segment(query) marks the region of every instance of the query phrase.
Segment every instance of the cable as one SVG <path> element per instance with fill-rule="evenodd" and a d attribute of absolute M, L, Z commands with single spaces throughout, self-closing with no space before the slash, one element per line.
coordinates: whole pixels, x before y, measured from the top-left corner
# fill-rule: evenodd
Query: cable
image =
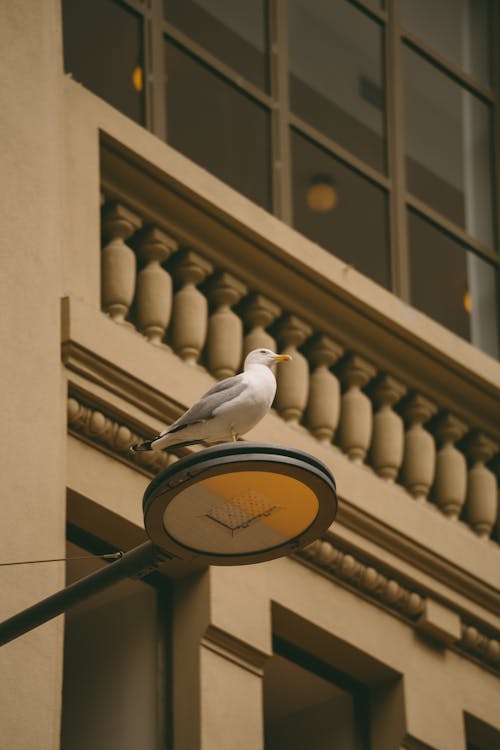
<path fill-rule="evenodd" d="M 119 559 L 123 557 L 124 553 L 125 552 L 119 551 L 118 552 L 101 555 L 90 555 L 58 558 L 39 560 L 20 561 L 12 562 L 6 562 L 0 563 L 0 567 L 9 566 L 24 565 L 45 563 L 66 561 L 81 560 L 110 559 Z"/>

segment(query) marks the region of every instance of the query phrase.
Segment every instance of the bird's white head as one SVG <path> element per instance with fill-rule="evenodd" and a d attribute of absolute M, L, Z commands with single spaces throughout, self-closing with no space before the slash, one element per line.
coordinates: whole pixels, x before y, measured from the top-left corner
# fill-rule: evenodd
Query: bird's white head
<path fill-rule="evenodd" d="M 256 349 L 250 352 L 247 356 L 244 363 L 244 367 L 245 371 L 250 365 L 264 365 L 270 367 L 277 362 L 285 362 L 291 360 L 290 356 L 286 354 L 277 354 L 269 349 L 261 348 L 263 349 Z"/>

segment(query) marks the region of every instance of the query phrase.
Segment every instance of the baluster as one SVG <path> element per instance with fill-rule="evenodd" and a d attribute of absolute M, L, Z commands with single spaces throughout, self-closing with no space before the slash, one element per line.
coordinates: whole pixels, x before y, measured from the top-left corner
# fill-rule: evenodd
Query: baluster
<path fill-rule="evenodd" d="M 256 293 L 245 299 L 240 309 L 241 315 L 247 328 L 247 333 L 244 338 L 243 349 L 243 359 L 251 351 L 255 349 L 264 348 L 270 349 L 274 351 L 276 348 L 276 341 L 266 330 L 281 313 L 280 307 L 264 296 Z"/>
<path fill-rule="evenodd" d="M 115 322 L 124 324 L 134 296 L 136 275 L 136 258 L 132 249 L 125 244 L 125 240 L 132 236 L 140 227 L 142 223 L 139 216 L 119 203 L 109 203 L 103 209 L 102 225 L 103 235 L 106 243 L 102 251 L 101 265 L 102 281 L 102 308 Z"/>
<path fill-rule="evenodd" d="M 218 272 L 209 282 L 207 286 L 207 294 L 210 302 L 214 308 L 214 312 L 209 316 L 206 354 L 207 366 L 209 370 L 216 378 L 220 379 L 234 375 L 241 363 L 243 344 L 243 328 L 242 321 L 231 308 L 237 303 L 246 292 L 246 286 L 232 275 L 226 272 Z"/>
<path fill-rule="evenodd" d="M 492 463 L 490 463 L 490 467 L 493 471 L 495 475 L 497 484 L 497 494 L 498 498 L 497 505 L 498 508 L 497 517 L 493 534 L 494 538 L 500 543 L 500 476 L 500 452 L 495 457 Z"/>
<path fill-rule="evenodd" d="M 480 538 L 488 538 L 497 517 L 498 495 L 496 478 L 492 471 L 484 465 L 498 452 L 498 445 L 482 434 L 475 433 L 466 440 L 464 450 L 472 465 L 468 473 L 468 482 L 465 506 L 467 522 Z"/>
<path fill-rule="evenodd" d="M 366 456 L 371 440 L 373 419 L 371 401 L 362 390 L 376 374 L 375 368 L 368 362 L 358 355 L 350 354 L 341 364 L 339 371 L 339 376 L 345 390 L 341 399 L 341 413 L 338 437 L 339 445 L 352 461 L 356 463 L 362 463 Z"/>
<path fill-rule="evenodd" d="M 375 380 L 371 389 L 371 396 L 377 408 L 376 412 L 373 418 L 373 434 L 370 459 L 377 474 L 389 482 L 394 482 L 398 474 L 403 459 L 404 437 L 403 419 L 394 411 L 393 406 L 405 395 L 407 388 L 395 378 L 387 374 L 382 374 Z"/>
<path fill-rule="evenodd" d="M 314 369 L 310 377 L 309 397 L 305 419 L 308 428 L 320 443 L 328 444 L 331 442 L 338 425 L 340 410 L 340 385 L 337 377 L 329 370 L 343 354 L 343 348 L 325 335 L 321 334 L 314 337 L 308 345 L 307 350 L 307 356 Z"/>
<path fill-rule="evenodd" d="M 187 364 L 195 365 L 206 340 L 208 315 L 208 304 L 205 296 L 196 288 L 213 270 L 211 263 L 192 250 L 187 248 L 175 254 L 171 266 L 172 275 L 176 284 L 181 286 L 174 296 L 172 312 L 172 320 L 169 330 L 169 341 L 173 349 Z"/>
<path fill-rule="evenodd" d="M 401 410 L 404 417 L 409 426 L 405 436 L 405 442 L 402 472 L 403 483 L 408 490 L 417 500 L 422 501 L 426 499 L 435 474 L 435 459 L 436 455 L 435 444 L 432 436 L 423 426 L 437 410 L 436 405 L 428 399 L 419 394 L 412 394 L 404 403 Z"/>
<path fill-rule="evenodd" d="M 281 417 L 291 423 L 298 423 L 301 418 L 307 403 L 309 388 L 309 368 L 307 360 L 297 349 L 310 335 L 312 331 L 311 327 L 303 321 L 293 315 L 288 315 L 279 321 L 276 327 L 276 334 L 282 353 L 290 355 L 293 359 L 285 365 L 278 366 L 276 375 L 278 386 L 275 402 L 275 406 Z"/>
<path fill-rule="evenodd" d="M 170 319 L 172 306 L 172 280 L 169 273 L 161 266 L 178 247 L 177 243 L 163 231 L 155 227 L 148 227 L 139 233 L 136 242 L 138 259 L 142 263 L 142 267 L 138 274 L 137 280 L 135 304 L 136 322 L 137 327 L 148 339 L 153 344 L 161 344 Z"/>
<path fill-rule="evenodd" d="M 436 469 L 435 480 L 432 493 L 432 498 L 443 513 L 451 519 L 458 519 L 466 497 L 467 481 L 467 465 L 464 455 L 455 447 L 455 443 L 463 437 L 467 430 L 467 426 L 454 415 L 446 413 L 439 416 L 435 424 L 434 431 L 439 447 L 436 458 Z"/>

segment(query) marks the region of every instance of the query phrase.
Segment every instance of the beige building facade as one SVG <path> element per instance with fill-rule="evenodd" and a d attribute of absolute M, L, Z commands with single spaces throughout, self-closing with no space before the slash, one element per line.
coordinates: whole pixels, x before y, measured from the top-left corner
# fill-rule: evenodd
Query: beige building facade
<path fill-rule="evenodd" d="M 159 572 L 143 580 L 122 583 L 0 649 L 0 747 L 12 750 L 171 748 L 175 750 L 274 750 L 285 748 L 356 750 L 488 750 L 500 747 L 500 567 L 498 505 L 500 366 L 497 359 L 462 337 L 405 300 L 404 282 L 393 292 L 293 227 L 283 211 L 272 213 L 195 162 L 64 72 L 62 7 L 59 0 L 0 2 L 1 138 L 2 457 L 1 562 L 99 554 L 131 548 L 145 540 L 141 499 L 153 476 L 183 454 L 130 454 L 129 445 L 152 436 L 173 421 L 217 380 L 239 371 L 244 353 L 263 345 L 292 355 L 292 361 L 277 372 L 278 391 L 272 412 L 246 437 L 294 447 L 319 457 L 335 475 L 339 496 L 338 517 L 326 535 L 293 556 L 257 565 Z M 2 620 L 105 563 L 96 560 L 0 568 Z M 487 241 L 474 239 L 473 220 L 463 231 L 473 250 L 488 257 Z M 397 243 L 402 227 L 391 213 L 391 243 Z"/>

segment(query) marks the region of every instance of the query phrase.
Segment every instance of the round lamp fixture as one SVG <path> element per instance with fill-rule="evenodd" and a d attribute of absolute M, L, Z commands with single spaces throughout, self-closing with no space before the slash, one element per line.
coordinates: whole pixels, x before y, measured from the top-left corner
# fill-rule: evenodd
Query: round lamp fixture
<path fill-rule="evenodd" d="M 335 480 L 326 465 L 307 453 L 286 447 L 252 442 L 234 442 L 215 446 L 185 457 L 169 467 L 152 481 L 145 492 L 143 503 L 145 528 L 151 541 L 170 555 L 184 560 L 199 558 L 211 565 L 235 565 L 265 561 L 286 555 L 312 542 L 330 526 L 336 516 L 337 504 Z"/>
<path fill-rule="evenodd" d="M 175 566 L 189 570 L 189 562 L 217 565 L 237 565 L 261 562 L 289 554 L 312 542 L 325 531 L 334 520 L 338 508 L 335 481 L 329 470 L 321 461 L 306 453 L 286 447 L 250 442 L 235 442 L 216 446 L 185 457 L 172 465 L 154 479 L 147 488 L 143 500 L 145 527 L 150 540 L 121 555 L 117 560 L 0 623 L 0 645 L 7 643 L 67 610 L 90 596 L 127 577 L 140 577 L 159 567 Z"/>
<path fill-rule="evenodd" d="M 335 182 L 330 175 L 325 174 L 323 175 L 317 175 L 312 178 L 307 190 L 306 197 L 306 201 L 309 208 L 313 211 L 320 213 L 326 213 L 332 211 L 336 208 L 338 200 L 338 194 Z"/>

